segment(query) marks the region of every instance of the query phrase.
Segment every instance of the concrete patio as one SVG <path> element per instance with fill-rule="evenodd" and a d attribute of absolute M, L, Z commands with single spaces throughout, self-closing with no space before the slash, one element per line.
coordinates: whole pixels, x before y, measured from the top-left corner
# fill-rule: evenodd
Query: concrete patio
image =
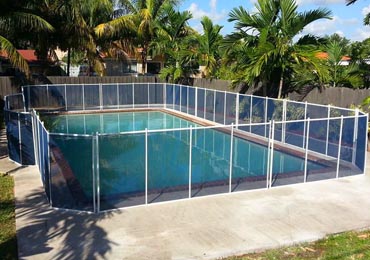
<path fill-rule="evenodd" d="M 240 254 L 320 239 L 326 235 L 345 231 L 370 228 L 370 168 L 368 163 L 367 174 L 340 179 L 300 184 L 270 189 L 199 198 L 125 209 L 99 214 L 79 213 L 49 208 L 42 186 L 39 174 L 36 167 L 20 167 L 3 157 L 0 161 L 0 171 L 11 171 L 15 179 L 16 219 L 19 259 L 211 259 Z"/>

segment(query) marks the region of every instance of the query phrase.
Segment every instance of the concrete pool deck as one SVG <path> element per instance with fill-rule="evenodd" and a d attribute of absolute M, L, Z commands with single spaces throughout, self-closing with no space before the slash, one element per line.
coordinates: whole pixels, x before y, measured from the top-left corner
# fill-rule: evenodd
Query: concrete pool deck
<path fill-rule="evenodd" d="M 199 198 L 125 209 L 99 214 L 90 214 L 51 209 L 48 204 L 42 186 L 39 174 L 36 167 L 20 167 L 5 158 L 0 159 L 0 171 L 11 171 L 15 179 L 16 222 L 19 258 L 24 259 L 213 259 L 319 239 L 326 235 L 345 231 L 370 228 L 370 154 L 368 154 L 366 174 L 338 179 L 279 187 L 270 189 Z"/>

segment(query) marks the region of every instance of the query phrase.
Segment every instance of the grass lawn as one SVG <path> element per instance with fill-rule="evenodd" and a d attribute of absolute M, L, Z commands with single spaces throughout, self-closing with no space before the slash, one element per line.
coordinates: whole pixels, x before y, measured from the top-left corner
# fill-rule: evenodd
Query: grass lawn
<path fill-rule="evenodd" d="M 5 176 L 0 173 L 0 259 L 17 259 L 17 244 L 16 235 L 15 216 L 14 193 L 14 180 L 12 176 Z"/>
<path fill-rule="evenodd" d="M 365 260 L 370 259 L 370 230 L 359 232 L 347 232 L 329 236 L 321 240 L 310 243 L 306 243 L 294 246 L 269 250 L 259 253 L 248 254 L 243 256 L 231 257 L 225 259 L 229 260 L 276 260 L 281 259 L 285 260 L 312 259 L 326 259 L 330 260 L 339 259 L 363 259 Z"/>

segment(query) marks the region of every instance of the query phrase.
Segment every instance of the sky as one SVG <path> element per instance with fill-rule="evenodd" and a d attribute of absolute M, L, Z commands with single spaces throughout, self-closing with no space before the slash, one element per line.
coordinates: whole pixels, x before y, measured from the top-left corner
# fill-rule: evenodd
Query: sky
<path fill-rule="evenodd" d="M 298 7 L 298 11 L 302 12 L 319 8 L 326 8 L 332 11 L 332 20 L 325 19 L 319 20 L 308 25 L 302 33 L 303 35 L 309 33 L 318 36 L 330 35 L 336 33 L 353 41 L 361 41 L 370 37 L 370 26 L 363 26 L 363 19 L 365 14 L 370 12 L 370 0 L 358 0 L 354 5 L 346 6 L 345 0 L 297 0 Z M 252 12 L 256 11 L 255 4 L 257 0 L 183 0 L 180 6 L 180 11 L 188 10 L 193 14 L 193 18 L 189 23 L 192 27 L 201 32 L 201 27 L 200 20 L 203 16 L 207 16 L 211 18 L 215 24 L 223 25 L 221 33 L 225 35 L 233 31 L 233 24 L 227 21 L 228 15 L 233 8 L 242 6 L 247 10 Z"/>

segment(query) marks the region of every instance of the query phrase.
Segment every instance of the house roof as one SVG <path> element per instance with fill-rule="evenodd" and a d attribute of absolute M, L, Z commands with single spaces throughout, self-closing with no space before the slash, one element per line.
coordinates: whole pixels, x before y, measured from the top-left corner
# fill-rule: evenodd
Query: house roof
<path fill-rule="evenodd" d="M 327 59 L 329 58 L 329 54 L 326 52 L 318 52 L 316 55 L 317 58 L 322 59 Z M 341 61 L 350 61 L 351 59 L 351 57 L 347 56 L 342 56 Z"/>
<path fill-rule="evenodd" d="M 37 62 L 38 60 L 35 50 L 17 50 L 20 55 L 28 62 L 30 63 L 33 62 Z M 6 51 L 2 50 L 1 52 L 0 50 L 0 57 L 7 59 L 9 58 L 8 53 Z"/>

